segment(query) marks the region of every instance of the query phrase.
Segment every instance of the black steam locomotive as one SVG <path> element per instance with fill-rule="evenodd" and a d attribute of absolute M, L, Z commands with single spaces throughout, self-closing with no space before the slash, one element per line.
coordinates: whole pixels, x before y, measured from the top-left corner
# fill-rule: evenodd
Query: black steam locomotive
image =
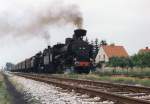
<path fill-rule="evenodd" d="M 93 68 L 93 60 L 92 45 L 91 45 L 82 39 L 86 34 L 86 30 L 80 29 L 78 29 L 74 31 L 74 34 L 72 38 L 66 38 L 65 44 L 57 44 L 52 47 L 48 46 L 49 47 L 42 52 L 37 53 L 36 55 L 21 62 L 16 65 L 15 66 L 12 70 L 13 71 L 21 72 L 25 72 L 46 73 L 62 73 L 66 71 L 73 71 L 79 73 L 89 73 Z"/>

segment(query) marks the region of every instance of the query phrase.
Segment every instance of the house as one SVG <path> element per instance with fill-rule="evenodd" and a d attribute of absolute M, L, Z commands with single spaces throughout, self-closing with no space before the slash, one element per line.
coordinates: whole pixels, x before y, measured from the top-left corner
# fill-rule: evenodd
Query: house
<path fill-rule="evenodd" d="M 108 62 L 111 57 L 128 57 L 128 53 L 127 52 L 123 46 L 109 45 L 101 45 L 98 53 L 95 60 L 96 63 L 103 62 Z"/>
<path fill-rule="evenodd" d="M 150 48 L 148 47 L 144 48 L 146 49 L 140 49 L 138 53 L 141 53 L 139 54 L 143 53 L 150 52 Z"/>

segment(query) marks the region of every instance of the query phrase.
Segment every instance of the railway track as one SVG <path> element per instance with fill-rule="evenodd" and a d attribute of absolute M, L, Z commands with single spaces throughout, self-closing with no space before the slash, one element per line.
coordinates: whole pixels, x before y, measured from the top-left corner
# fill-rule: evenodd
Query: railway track
<path fill-rule="evenodd" d="M 46 83 L 53 84 L 62 88 L 63 88 L 67 89 L 72 90 L 72 89 L 80 93 L 86 93 L 91 96 L 98 96 L 102 99 L 100 100 L 108 100 L 112 101 L 116 104 L 150 104 L 150 88 L 148 87 L 135 86 L 120 84 L 115 84 L 103 82 L 96 81 L 82 80 L 73 79 L 63 78 L 53 76 L 45 75 L 33 74 L 29 74 L 15 73 L 15 75 L 16 75 L 31 79 L 38 81 L 44 82 Z"/>

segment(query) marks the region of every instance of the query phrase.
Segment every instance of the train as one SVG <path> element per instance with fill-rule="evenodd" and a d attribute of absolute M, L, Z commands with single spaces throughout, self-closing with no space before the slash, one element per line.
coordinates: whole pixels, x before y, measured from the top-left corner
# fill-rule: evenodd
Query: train
<path fill-rule="evenodd" d="M 67 72 L 84 73 L 88 73 L 92 70 L 94 69 L 93 52 L 93 46 L 83 39 L 84 36 L 85 38 L 87 31 L 84 29 L 75 29 L 72 38 L 66 38 L 65 43 L 58 43 L 52 46 L 49 46 L 41 52 L 39 52 L 33 56 L 24 60 L 24 61 L 18 63 L 10 70 L 13 72 L 24 72 L 31 73 L 29 72 L 38 73 L 62 73 Z"/>

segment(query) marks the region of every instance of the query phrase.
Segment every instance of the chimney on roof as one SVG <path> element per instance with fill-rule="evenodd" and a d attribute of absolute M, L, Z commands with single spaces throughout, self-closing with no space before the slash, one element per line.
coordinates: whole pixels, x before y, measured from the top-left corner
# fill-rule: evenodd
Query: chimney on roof
<path fill-rule="evenodd" d="M 115 46 L 115 44 L 113 43 L 111 44 L 109 45 L 111 46 Z"/>
<path fill-rule="evenodd" d="M 150 48 L 147 47 L 144 49 L 148 50 Z"/>

